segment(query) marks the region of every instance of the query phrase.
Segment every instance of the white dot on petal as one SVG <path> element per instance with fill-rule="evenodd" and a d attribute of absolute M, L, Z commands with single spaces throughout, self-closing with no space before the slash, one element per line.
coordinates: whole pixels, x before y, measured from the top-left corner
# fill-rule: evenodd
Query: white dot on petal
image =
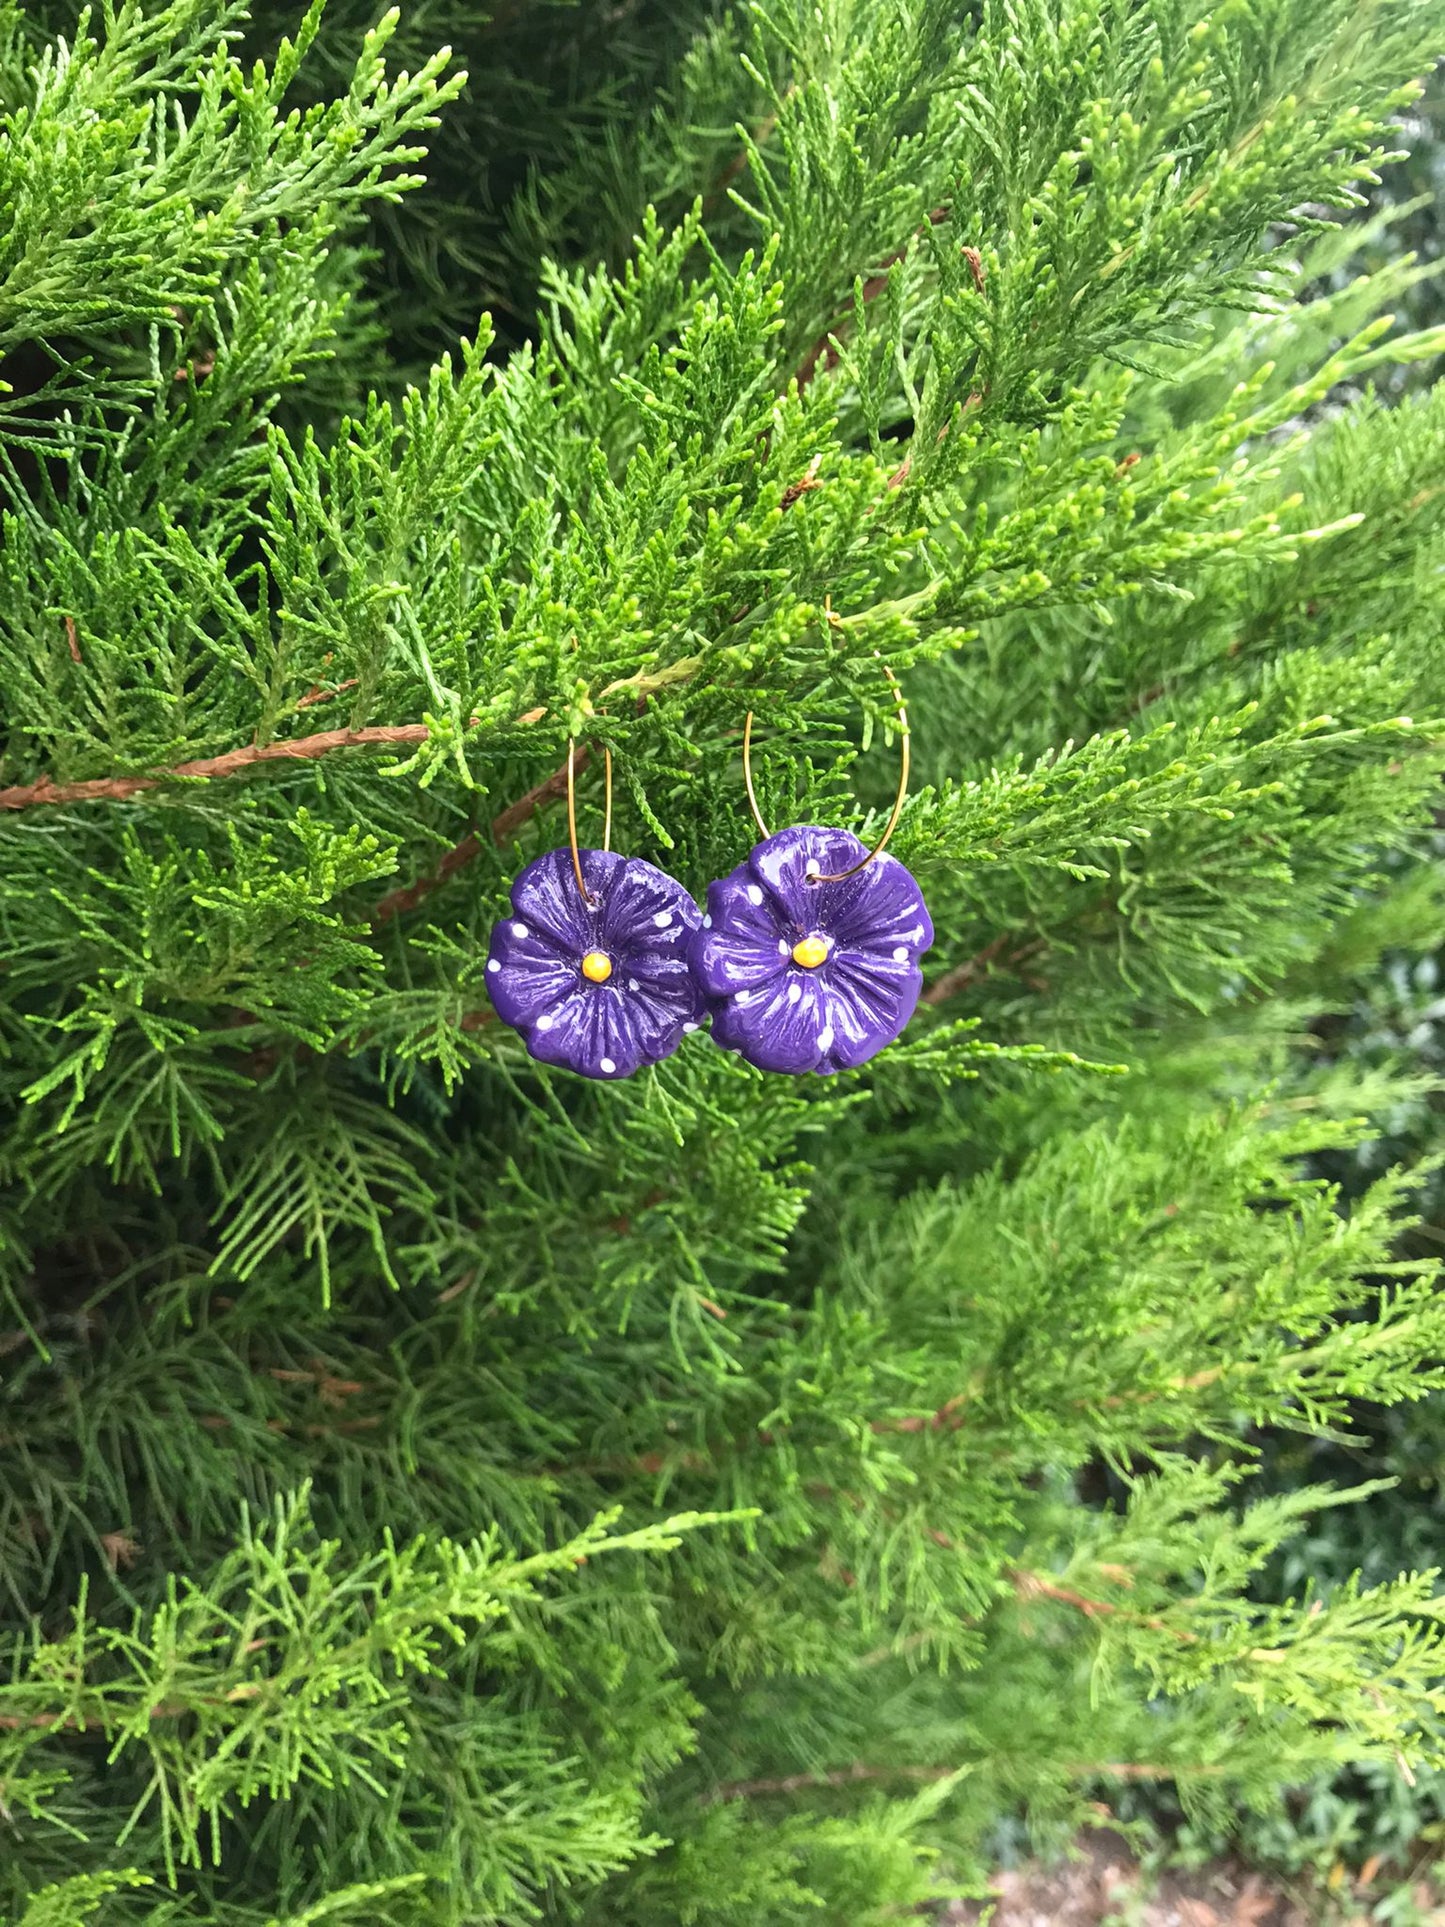
<path fill-rule="evenodd" d="M 761 906 L 763 899 L 763 890 L 756 884 L 748 884 L 747 889 L 747 895 L 750 902 L 755 906 Z"/>
<path fill-rule="evenodd" d="M 658 928 L 668 928 L 672 923 L 673 919 L 671 911 L 663 910 L 654 914 L 653 921 Z"/>
<path fill-rule="evenodd" d="M 779 955 L 785 956 L 789 954 L 789 946 L 785 939 L 780 938 L 777 945 Z"/>
<path fill-rule="evenodd" d="M 831 1025 L 826 1025 L 819 1034 L 817 1040 L 818 1047 L 822 1052 L 830 1049 L 834 1041 L 834 1033 Z"/>
<path fill-rule="evenodd" d="M 546 1032 L 553 1028 L 555 1020 L 554 1016 L 550 1014 L 544 1014 L 537 1019 L 536 1028 L 540 1031 Z"/>
<path fill-rule="evenodd" d="M 800 983 L 795 981 L 791 983 L 788 988 L 788 1002 L 795 1003 L 800 1000 L 802 993 L 802 987 Z"/>
<path fill-rule="evenodd" d="M 608 1074 L 613 1073 L 616 1069 L 615 1062 L 609 1058 L 603 1057 L 600 1062 L 600 1067 L 603 1072 Z"/>
<path fill-rule="evenodd" d="M 636 993 L 640 988 L 638 980 L 634 978 L 628 978 L 628 989 Z"/>
<path fill-rule="evenodd" d="M 697 1023 L 693 1022 L 684 1022 L 682 1029 L 684 1034 L 691 1034 L 696 1032 L 699 1027 Z"/>
<path fill-rule="evenodd" d="M 910 952 L 906 947 L 900 946 L 893 951 L 893 957 L 894 961 L 901 964 L 909 962 Z"/>
<path fill-rule="evenodd" d="M 702 919 L 702 927 L 708 929 L 712 928 L 712 919 L 710 915 L 704 915 Z"/>
<path fill-rule="evenodd" d="M 512 924 L 513 934 L 520 939 L 525 939 L 529 934 L 528 926 L 523 922 L 517 921 Z"/>
<path fill-rule="evenodd" d="M 501 965 L 499 961 L 495 959 L 489 959 L 487 965 L 487 971 L 491 974 L 495 974 L 499 973 L 501 969 Z"/>
<path fill-rule="evenodd" d="M 805 874 L 811 876 L 819 875 L 821 870 L 821 865 L 819 860 L 815 858 L 809 858 L 805 865 Z"/>

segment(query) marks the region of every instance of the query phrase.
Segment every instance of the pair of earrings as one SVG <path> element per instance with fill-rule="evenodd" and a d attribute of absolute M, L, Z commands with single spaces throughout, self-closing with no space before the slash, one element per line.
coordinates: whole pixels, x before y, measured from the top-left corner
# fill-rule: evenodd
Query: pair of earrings
<path fill-rule="evenodd" d="M 611 757 L 606 755 L 606 815 L 602 850 L 578 848 L 573 744 L 567 750 L 569 850 L 553 850 L 527 866 L 511 888 L 511 914 L 493 927 L 487 965 L 488 989 L 497 1014 L 520 1033 L 533 1058 L 603 1080 L 622 1078 L 669 1055 L 710 1015 L 714 1041 L 762 1069 L 779 1073 L 832 1072 L 859 1067 L 896 1039 L 915 1010 L 923 984 L 918 959 L 933 941 L 933 928 L 916 880 L 886 849 L 908 792 L 909 736 L 906 712 L 895 677 L 886 670 L 897 702 L 902 739 L 902 778 L 889 822 L 871 851 L 849 831 L 805 825 L 770 835 L 759 810 L 751 773 L 751 711 L 744 727 L 744 773 L 749 802 L 762 839 L 729 875 L 710 884 L 705 915 L 682 885 L 650 863 L 611 853 Z"/>

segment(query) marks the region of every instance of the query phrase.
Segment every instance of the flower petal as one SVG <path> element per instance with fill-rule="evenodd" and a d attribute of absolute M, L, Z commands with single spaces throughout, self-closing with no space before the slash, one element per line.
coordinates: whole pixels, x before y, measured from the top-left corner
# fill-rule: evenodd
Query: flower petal
<path fill-rule="evenodd" d="M 840 875 L 868 856 L 867 846 L 849 832 L 805 826 L 779 833 L 754 849 L 747 863 L 785 918 L 802 934 L 818 932 L 838 943 L 893 948 L 906 942 L 920 952 L 930 946 L 934 933 L 917 882 L 902 864 L 885 851 L 852 876 Z M 809 883 L 809 875 L 826 880 Z"/>
<path fill-rule="evenodd" d="M 828 1026 L 823 987 L 803 971 L 794 971 L 754 990 L 741 990 L 713 1005 L 713 1043 L 736 1052 L 763 1071 L 812 1071 L 819 1060 L 819 1036 Z"/>
<path fill-rule="evenodd" d="M 778 974 L 788 963 L 791 947 L 777 908 L 752 876 L 747 862 L 709 886 L 707 924 L 692 940 L 689 953 L 692 969 L 709 997 L 722 997 L 763 984 Z"/>
<path fill-rule="evenodd" d="M 814 975 L 796 969 L 773 982 L 726 997 L 713 1006 L 712 1037 L 717 1044 L 740 1055 L 764 1071 L 802 1073 L 819 1068 L 821 1053 L 831 1042 L 827 992 Z"/>
<path fill-rule="evenodd" d="M 906 946 L 915 958 L 931 946 L 935 932 L 916 880 L 902 864 L 886 852 L 872 861 L 865 871 L 843 883 L 815 885 L 815 893 L 822 902 L 824 925 L 842 950 L 889 951 Z"/>
<path fill-rule="evenodd" d="M 585 849 L 579 853 L 585 881 L 597 904 L 589 907 L 579 890 L 569 849 L 557 849 L 534 860 L 515 879 L 510 894 L 515 923 L 523 925 L 522 934 L 532 933 L 574 958 L 598 946 L 598 929 L 617 871 L 627 861 L 618 854 Z"/>
<path fill-rule="evenodd" d="M 601 947 L 615 958 L 645 955 L 683 959 L 691 932 L 699 926 L 701 913 L 689 892 L 673 878 L 645 860 L 626 859 L 609 877 L 597 925 Z"/>
<path fill-rule="evenodd" d="M 686 956 L 662 957 L 640 953 L 634 953 L 618 961 L 618 983 L 634 995 L 639 994 L 666 1009 L 678 1013 L 681 1018 L 697 1018 L 705 1007 L 702 989 L 689 967 Z"/>
<path fill-rule="evenodd" d="M 581 980 L 579 960 L 557 948 L 552 940 L 518 919 L 505 917 L 494 926 L 489 945 L 486 982 L 491 1003 L 503 1021 L 524 1032 L 546 1011 L 573 992 Z"/>
<path fill-rule="evenodd" d="M 922 984 L 917 958 L 933 939 L 932 925 L 916 880 L 886 852 L 853 876 L 825 880 L 865 859 L 867 849 L 851 832 L 804 826 L 764 839 L 735 871 L 709 888 L 709 928 L 699 932 L 690 949 L 693 969 L 713 1011 L 715 1040 L 766 1070 L 831 1072 L 863 1064 L 896 1038 L 917 1006 Z M 808 935 L 826 939 L 825 960 L 810 967 L 794 962 L 794 945 Z"/>
<path fill-rule="evenodd" d="M 835 874 L 847 870 L 867 856 L 867 848 L 848 830 L 815 826 L 800 826 L 776 833 L 754 847 L 745 866 L 751 873 L 752 881 L 761 886 L 780 921 L 800 935 L 814 927 L 820 891 L 828 887 L 809 883 L 810 876 Z"/>
<path fill-rule="evenodd" d="M 493 928 L 486 979 L 497 1014 L 520 1031 L 532 1056 L 596 1078 L 623 1077 L 669 1054 L 704 1014 L 703 996 L 687 969 L 685 945 L 699 919 L 698 908 L 683 887 L 648 863 L 597 851 L 580 852 L 583 875 L 595 901 L 583 901 L 568 850 L 557 850 L 530 864 L 512 887 L 512 911 Z M 583 957 L 596 949 L 607 955 L 613 968 L 600 983 L 583 976 Z"/>
<path fill-rule="evenodd" d="M 815 972 L 794 968 L 778 983 L 727 998 L 714 1008 L 713 1036 L 721 1046 L 734 1049 L 763 1070 L 797 1073 L 812 1071 L 824 1074 L 859 1067 L 895 1040 L 915 1010 L 923 983 L 917 965 L 839 951 Z"/>
<path fill-rule="evenodd" d="M 827 1068 L 839 1070 L 859 1067 L 896 1040 L 915 1012 L 923 987 L 922 971 L 901 945 L 896 953 L 840 947 L 825 967 L 835 1036 Z"/>
<path fill-rule="evenodd" d="M 761 939 L 764 928 L 792 943 L 806 934 L 823 934 L 834 942 L 893 948 L 906 943 L 921 953 L 932 943 L 933 930 L 918 884 L 903 865 L 886 852 L 870 860 L 855 876 L 840 875 L 868 857 L 867 847 L 849 831 L 801 826 L 780 832 L 756 846 L 745 862 L 725 880 L 725 917 L 714 911 L 711 889 L 708 908 L 716 926 L 736 926 L 736 935 L 751 930 Z"/>
<path fill-rule="evenodd" d="M 687 1009 L 677 1009 L 648 994 L 640 995 L 585 983 L 538 1018 L 526 1036 L 527 1050 L 540 1061 L 561 1065 L 583 1075 L 608 1080 L 625 1077 L 669 1054 L 681 1037 Z"/>

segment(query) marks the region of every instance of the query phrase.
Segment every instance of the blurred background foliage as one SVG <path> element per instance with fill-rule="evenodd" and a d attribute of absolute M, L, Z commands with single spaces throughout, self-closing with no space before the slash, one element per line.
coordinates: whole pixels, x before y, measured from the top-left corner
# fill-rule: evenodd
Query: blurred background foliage
<path fill-rule="evenodd" d="M 1117 1803 L 1120 1819 L 1137 1822 L 1157 1855 L 1199 1864 L 1230 1850 L 1298 1885 L 1303 1900 L 1323 1920 L 1376 1920 L 1397 1927 L 1438 1927 L 1445 1860 L 1445 1772 L 1372 1769 L 1331 1774 L 1299 1789 L 1273 1815 L 1242 1814 L 1230 1829 L 1193 1824 L 1157 1789 L 1141 1790 Z M 1360 1195 L 1383 1171 L 1401 1163 L 1417 1172 L 1420 1219 L 1401 1256 L 1438 1256 L 1445 1251 L 1445 811 L 1442 806 L 1432 850 L 1403 885 L 1419 921 L 1406 941 L 1367 951 L 1347 995 L 1318 1012 L 1310 1026 L 1311 1050 L 1297 1061 L 1302 1086 L 1334 1062 L 1377 1073 L 1406 1072 L 1418 1086 L 1384 1114 L 1385 1132 L 1315 1166 L 1319 1176 L 1341 1186 L 1342 1202 Z M 1435 1398 L 1387 1409 L 1374 1406 L 1352 1435 L 1309 1439 L 1297 1433 L 1263 1433 L 1252 1440 L 1260 1455 L 1263 1487 L 1280 1492 L 1318 1483 L 1391 1482 L 1368 1503 L 1325 1509 L 1285 1548 L 1260 1595 L 1281 1600 L 1337 1586 L 1358 1570 L 1368 1583 L 1404 1569 L 1445 1564 L 1445 1401 Z M 1401 305 L 1413 328 L 1445 321 L 1445 70 L 1440 70 L 1401 127 L 1402 160 L 1386 171 L 1372 197 L 1375 220 L 1355 257 L 1329 279 L 1334 286 L 1407 252 L 1436 270 L 1413 284 Z M 1421 366 L 1401 372 L 1402 387 L 1438 379 L 1438 369 Z"/>

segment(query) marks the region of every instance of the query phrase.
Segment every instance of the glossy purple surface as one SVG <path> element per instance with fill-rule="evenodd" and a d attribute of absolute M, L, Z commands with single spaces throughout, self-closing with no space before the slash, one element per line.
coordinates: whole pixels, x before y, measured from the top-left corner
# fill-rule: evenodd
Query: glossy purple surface
<path fill-rule="evenodd" d="M 570 850 L 561 848 L 536 859 L 516 878 L 511 891 L 512 913 L 494 925 L 489 946 L 487 988 L 497 1015 L 520 1032 L 532 1057 L 592 1077 L 615 1081 L 671 1054 L 686 1030 L 696 1029 L 705 1014 L 703 1000 L 687 966 L 687 941 L 699 924 L 700 909 L 680 884 L 647 862 L 591 849 L 579 854 L 592 905 L 585 903 L 577 886 Z M 609 979 L 597 984 L 583 976 L 582 959 L 591 952 L 603 952 L 613 965 Z"/>
<path fill-rule="evenodd" d="M 915 1009 L 923 985 L 918 959 L 933 941 L 933 927 L 915 878 L 887 852 L 847 881 L 812 883 L 808 876 L 842 872 L 861 860 L 867 847 L 845 830 L 805 826 L 782 831 L 756 845 L 744 863 L 709 887 L 707 916 L 690 943 L 689 962 L 713 1015 L 713 1040 L 767 1071 L 829 1073 L 862 1065 L 897 1037 Z M 827 960 L 810 969 L 793 961 L 793 946 L 812 935 L 828 943 Z"/>

